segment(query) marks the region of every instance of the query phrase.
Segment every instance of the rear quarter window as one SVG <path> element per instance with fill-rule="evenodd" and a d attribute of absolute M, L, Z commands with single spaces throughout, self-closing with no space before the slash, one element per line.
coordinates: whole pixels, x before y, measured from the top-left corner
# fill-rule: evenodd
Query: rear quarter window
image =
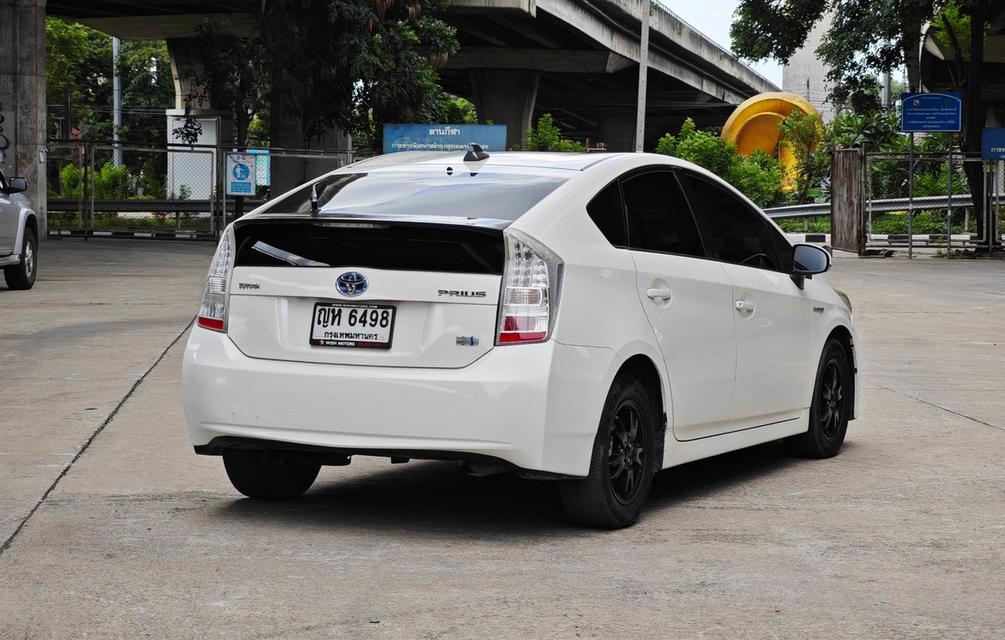
<path fill-rule="evenodd" d="M 598 193 L 587 206 L 587 212 L 592 221 L 611 244 L 617 247 L 627 247 L 625 220 L 620 189 L 618 181 L 614 181 Z"/>

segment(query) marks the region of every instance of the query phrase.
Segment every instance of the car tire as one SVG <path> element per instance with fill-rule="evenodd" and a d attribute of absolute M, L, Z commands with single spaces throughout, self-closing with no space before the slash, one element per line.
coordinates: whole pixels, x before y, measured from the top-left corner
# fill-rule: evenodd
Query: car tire
<path fill-rule="evenodd" d="M 584 479 L 559 482 L 559 492 L 564 508 L 570 519 L 578 524 L 594 528 L 615 529 L 629 526 L 636 521 L 648 496 L 654 473 L 654 455 L 656 455 L 657 409 L 644 384 L 636 378 L 625 376 L 615 380 L 606 400 L 593 449 L 589 475 Z"/>
<path fill-rule="evenodd" d="M 233 486 L 241 493 L 250 498 L 265 500 L 280 500 L 297 498 L 308 490 L 318 475 L 321 465 L 314 457 L 294 452 L 262 451 L 243 451 L 223 454 L 226 472 Z"/>
<path fill-rule="evenodd" d="M 831 338 L 824 347 L 817 373 L 810 411 L 808 432 L 784 439 L 786 448 L 791 454 L 802 457 L 820 459 L 832 457 L 839 453 L 846 435 L 851 407 L 853 383 L 852 371 L 849 356 L 841 342 Z"/>
<path fill-rule="evenodd" d="M 20 263 L 4 268 L 4 278 L 9 288 L 16 290 L 26 290 L 31 289 L 35 282 L 37 270 L 37 239 L 35 233 L 27 227 L 25 230 Z"/>

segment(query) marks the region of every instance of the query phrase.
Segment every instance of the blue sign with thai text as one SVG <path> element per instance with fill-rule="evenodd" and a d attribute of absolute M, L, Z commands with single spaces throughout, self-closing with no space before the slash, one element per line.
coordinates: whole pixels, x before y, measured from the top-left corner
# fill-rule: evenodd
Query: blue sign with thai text
<path fill-rule="evenodd" d="M 957 132 L 961 130 L 962 118 L 962 97 L 960 92 L 950 92 L 946 93 L 901 93 L 901 131 L 906 132 Z"/>
<path fill-rule="evenodd" d="M 984 128 L 982 134 L 982 159 L 997 160 L 1005 159 L 1005 128 Z"/>
<path fill-rule="evenodd" d="M 410 151 L 466 151 L 471 143 L 478 143 L 487 151 L 504 151 L 506 146 L 506 125 L 390 124 L 385 124 L 383 132 L 383 153 Z"/>

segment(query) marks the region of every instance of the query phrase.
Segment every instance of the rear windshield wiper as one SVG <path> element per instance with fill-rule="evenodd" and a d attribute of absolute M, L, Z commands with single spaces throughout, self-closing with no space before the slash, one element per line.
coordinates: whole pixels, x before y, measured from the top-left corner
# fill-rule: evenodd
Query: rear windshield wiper
<path fill-rule="evenodd" d="M 305 258 L 268 244 L 261 241 L 257 241 L 252 245 L 251 249 L 294 266 L 309 267 L 329 267 L 330 265 L 325 263 Z"/>

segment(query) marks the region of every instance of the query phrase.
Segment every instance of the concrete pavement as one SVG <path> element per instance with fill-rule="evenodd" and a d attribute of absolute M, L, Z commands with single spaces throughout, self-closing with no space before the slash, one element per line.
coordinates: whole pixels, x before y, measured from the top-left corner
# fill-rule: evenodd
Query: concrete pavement
<path fill-rule="evenodd" d="M 359 458 L 349 467 L 324 468 L 313 490 L 295 504 L 257 504 L 231 489 L 218 459 L 194 456 L 185 433 L 179 396 L 181 343 L 174 345 L 135 389 L 129 390 L 190 320 L 211 250 L 200 245 L 64 244 L 44 245 L 48 258 L 37 289 L 8 306 L 15 293 L 0 289 L 0 459 L 2 540 L 64 468 L 67 472 L 0 556 L 0 638 L 133 637 L 196 638 L 504 638 L 643 637 L 680 638 L 997 638 L 1005 622 L 1000 602 L 1005 582 L 1005 428 L 1002 399 L 1005 284 L 1003 263 L 838 259 L 832 278 L 855 302 L 863 377 L 862 418 L 851 424 L 846 449 L 835 459 L 813 462 L 790 459 L 774 443 L 659 473 L 648 508 L 638 526 L 617 532 L 583 531 L 565 524 L 550 484 L 506 477 L 470 478 L 448 463 L 420 462 L 391 466 L 386 460 Z M 65 464 L 126 395 L 120 409 L 72 465 Z M 91 383 L 74 388 L 74 371 Z"/>
<path fill-rule="evenodd" d="M 7 539 L 86 440 L 92 436 L 143 373 L 190 322 L 194 314 L 212 248 L 206 244 L 171 243 L 151 252 L 150 242 L 104 240 L 54 240 L 43 243 L 39 252 L 39 280 L 34 288 L 28 292 L 10 291 L 0 284 L 0 487 L 0 545 Z"/>

